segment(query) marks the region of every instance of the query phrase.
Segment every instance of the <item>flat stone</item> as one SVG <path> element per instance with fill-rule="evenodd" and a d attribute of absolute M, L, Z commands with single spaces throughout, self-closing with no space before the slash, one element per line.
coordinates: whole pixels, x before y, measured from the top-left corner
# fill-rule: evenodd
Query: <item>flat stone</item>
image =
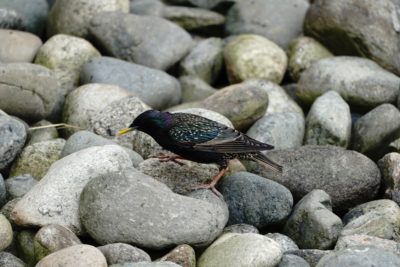
<path fill-rule="evenodd" d="M 0 64 L 0 93 L 0 109 L 10 114 L 29 121 L 37 121 L 55 114 L 54 113 L 61 108 L 60 106 L 63 101 L 63 95 L 61 90 L 58 85 L 56 78 L 52 72 L 48 69 L 38 65 L 27 63 L 10 63 L 8 64 Z"/>
<path fill-rule="evenodd" d="M 87 267 L 107 267 L 107 262 L 101 251 L 94 247 L 89 245 L 82 244 L 69 247 L 55 252 L 47 256 L 37 263 L 36 267 L 59 266 L 64 266 Z"/>
<path fill-rule="evenodd" d="M 267 0 L 251 0 L 249 1 L 236 1 L 236 3 L 228 12 L 226 20 L 226 30 L 229 35 L 233 35 L 245 33 L 251 33 L 261 35 L 276 43 L 283 48 L 286 48 L 291 40 L 300 35 L 301 35 L 303 22 L 306 13 L 309 7 L 308 1 L 298 0 L 285 0 L 281 1 Z"/>
<path fill-rule="evenodd" d="M 76 152 L 90 147 L 97 146 L 112 145 L 116 145 L 116 143 L 110 140 L 98 135 L 88 131 L 79 131 L 71 136 L 66 142 L 61 153 L 61 158 L 69 155 Z M 136 152 L 128 148 L 123 147 L 126 153 L 130 156 L 133 166 L 136 167 L 143 161 L 143 158 Z"/>
<path fill-rule="evenodd" d="M 198 261 L 198 267 L 215 267 L 242 266 L 259 266 L 272 267 L 277 265 L 280 261 L 282 257 L 282 250 L 279 244 L 267 237 L 257 234 L 248 233 L 244 234 L 237 234 L 229 233 L 223 235 L 204 251 Z"/>
<path fill-rule="evenodd" d="M 372 247 L 364 246 L 359 246 L 345 249 L 340 251 L 337 251 L 332 254 L 325 256 L 318 262 L 317 267 L 334 267 L 338 266 L 345 267 L 353 267 L 376 266 L 394 267 L 400 265 L 400 256 L 388 251 L 381 249 Z"/>
<path fill-rule="evenodd" d="M 76 1 L 63 0 L 55 2 L 49 14 L 47 25 L 47 35 L 50 36 L 60 33 L 62 33 L 79 37 L 85 38 L 89 36 L 89 30 L 90 22 L 97 13 L 108 11 L 118 11 L 128 13 L 129 11 L 129 0 L 78 0 Z"/>
<path fill-rule="evenodd" d="M 120 87 L 115 85 L 91 83 L 79 87 L 71 92 L 66 99 L 63 112 L 63 121 L 78 128 L 68 128 L 64 129 L 64 134 L 68 137 L 81 129 L 86 130 L 90 128 L 90 120 L 92 116 L 94 116 L 108 105 L 117 100 L 120 100 L 133 94 Z"/>
<path fill-rule="evenodd" d="M 354 123 L 352 135 L 353 149 L 374 159 L 378 159 L 384 155 L 388 148 L 390 142 L 400 137 L 400 112 L 396 107 L 391 104 L 382 104 L 369 112 L 360 118 Z"/>
<path fill-rule="evenodd" d="M 252 225 L 258 228 L 262 228 L 274 224 L 278 224 L 287 218 L 292 210 L 293 202 L 293 198 L 289 190 L 283 186 L 275 182 L 247 172 L 238 172 L 223 178 L 218 185 L 218 189 L 223 195 L 229 209 L 229 224 L 233 224 L 244 223 Z"/>
<path fill-rule="evenodd" d="M 331 200 L 330 196 L 321 190 L 313 190 L 299 201 L 296 205 L 284 228 L 283 233 L 287 235 L 294 240 L 299 247 L 303 249 L 328 249 L 333 247 L 338 238 L 343 226 L 341 219 L 332 212 Z"/>
<path fill-rule="evenodd" d="M 46 256 L 51 254 L 62 249 L 72 246 L 81 244 L 81 242 L 77 236 L 71 231 L 69 229 L 57 224 L 50 224 L 41 228 L 36 234 L 34 238 L 34 245 L 35 257 L 36 261 L 39 261 Z"/>
<path fill-rule="evenodd" d="M 341 234 L 342 236 L 358 234 L 366 234 L 377 237 L 391 240 L 400 241 L 400 207 L 393 201 L 385 199 L 381 199 L 364 203 L 352 209 L 342 218 L 345 225 Z"/>
<path fill-rule="evenodd" d="M 97 247 L 104 255 L 107 261 L 108 266 L 109 265 L 128 262 L 141 262 L 145 261 L 150 262 L 151 260 L 150 256 L 143 250 L 125 243 L 115 243 Z"/>
<path fill-rule="evenodd" d="M 380 1 L 368 0 L 361 3 L 356 0 L 342 0 L 336 1 L 316 0 L 310 7 L 304 22 L 304 30 L 306 35 L 314 37 L 325 45 L 336 55 L 352 55 L 370 58 L 386 69 L 400 75 L 400 58 L 395 56 L 400 53 L 400 39 L 398 38 L 399 26 L 398 4 L 390 0 L 384 0 Z"/>
<path fill-rule="evenodd" d="M 151 107 L 155 109 L 164 109 L 179 103 L 181 96 L 181 90 L 179 82 L 172 76 L 160 70 L 150 68 L 140 65 L 120 60 L 115 58 L 105 57 L 101 57 L 90 60 L 83 68 L 81 74 L 81 81 L 83 84 L 90 83 L 100 83 L 117 85 L 125 89 L 134 94 Z"/>
<path fill-rule="evenodd" d="M 243 34 L 233 38 L 225 45 L 224 52 L 224 56 L 228 77 L 230 83 L 236 83 L 241 82 L 247 79 L 256 78 L 265 79 L 278 84 L 282 81 L 287 65 L 287 57 L 284 51 L 277 45 L 271 41 L 261 36 L 253 34 Z"/>
<path fill-rule="evenodd" d="M 249 129 L 246 134 L 250 137 L 262 142 L 273 145 L 275 149 L 285 149 L 298 148 L 303 145 L 303 141 L 305 128 L 305 122 L 304 118 L 301 114 L 292 112 L 284 112 L 278 113 L 279 112 L 268 114 L 268 113 L 254 123 Z"/>
<path fill-rule="evenodd" d="M 65 140 L 60 138 L 52 140 L 39 142 L 25 147 L 20 154 L 16 159 L 11 168 L 10 175 L 15 176 L 26 174 L 32 175 L 35 179 L 39 180 L 43 178 L 53 163 L 60 159 L 61 152 L 65 143 Z"/>
<path fill-rule="evenodd" d="M 400 78 L 382 68 L 377 64 L 371 60 L 362 58 L 345 56 L 334 57 L 322 59 L 317 62 L 303 72 L 298 83 L 297 91 L 297 95 L 305 104 L 310 104 L 319 96 L 330 90 L 337 91 L 350 106 L 365 109 L 371 109 L 383 103 L 395 103 L 399 92 Z"/>
<path fill-rule="evenodd" d="M 222 231 L 228 219 L 228 210 L 225 203 L 209 190 L 199 190 L 187 196 L 176 195 L 167 186 L 144 174 L 132 168 L 118 173 L 108 173 L 88 183 L 82 194 L 80 202 L 80 219 L 88 233 L 100 244 L 106 244 L 118 241 L 135 245 L 143 248 L 160 249 L 179 244 L 186 244 L 200 246 L 205 246 L 211 243 Z M 114 192 L 121 192 L 119 195 Z"/>
<path fill-rule="evenodd" d="M 10 63 L 13 62 L 32 62 L 37 52 L 42 44 L 42 42 L 40 38 L 33 34 L 20 31 L 0 29 L 0 38 L 2 41 L 0 44 L 0 62 Z"/>
<path fill-rule="evenodd" d="M 143 16 L 118 12 L 104 12 L 96 15 L 92 20 L 90 26 L 90 33 L 95 43 L 108 53 L 114 57 L 156 69 L 165 70 L 171 67 L 186 55 L 189 51 L 192 45 L 192 38 L 188 33 L 176 24 L 162 18 L 158 17 Z"/>
<path fill-rule="evenodd" d="M 42 179 L 40 183 L 33 188 L 17 203 L 12 212 L 12 218 L 15 223 L 22 226 L 26 225 L 43 226 L 49 224 L 58 224 L 68 228 L 77 234 L 83 233 L 83 231 L 78 212 L 79 198 L 83 188 L 89 180 L 107 173 L 120 170 L 132 166 L 131 160 L 120 146 L 108 145 L 101 147 L 94 147 L 83 150 L 63 158 L 52 165 L 48 172 Z"/>
<path fill-rule="evenodd" d="M 212 84 L 218 77 L 222 69 L 223 63 L 223 44 L 221 38 L 207 38 L 207 39 L 200 41 L 180 63 L 181 73 L 183 75 L 191 75 L 196 76 L 202 79 L 207 83 Z"/>
<path fill-rule="evenodd" d="M 91 59 L 91 58 L 100 57 L 100 54 L 92 44 L 81 38 L 63 34 L 57 34 L 46 41 L 40 48 L 35 59 L 35 63 L 47 67 L 53 71 L 60 85 L 64 90 L 64 95 L 65 95 L 74 89 L 79 86 L 80 71 L 85 63 Z"/>
<path fill-rule="evenodd" d="M 255 173 L 284 185 L 291 191 L 295 200 L 298 200 L 314 189 L 322 189 L 331 196 L 334 211 L 344 211 L 357 205 L 373 199 L 377 196 L 381 181 L 379 169 L 373 161 L 360 153 L 333 146 L 303 146 L 297 149 L 277 150 L 268 152 L 267 156 L 272 160 L 283 166 L 283 171 L 282 175 L 271 171 L 265 167 L 256 163 L 250 163 L 246 165 L 248 171 Z"/>
<path fill-rule="evenodd" d="M 309 110 L 306 120 L 306 128 L 305 132 L 304 143 L 310 145 L 335 145 L 347 148 L 350 142 L 351 130 L 352 123 L 350 111 L 350 107 L 336 91 L 328 91 L 316 99 Z"/>
<path fill-rule="evenodd" d="M 6 114 L 0 110 L 0 156 L 0 170 L 7 168 L 10 164 L 20 152 L 23 148 L 27 137 L 27 130 L 24 124 L 20 121 Z"/>

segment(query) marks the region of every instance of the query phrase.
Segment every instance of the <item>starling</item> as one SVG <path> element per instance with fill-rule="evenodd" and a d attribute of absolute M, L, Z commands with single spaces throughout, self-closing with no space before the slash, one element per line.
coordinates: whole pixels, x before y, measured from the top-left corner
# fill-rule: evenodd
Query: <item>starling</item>
<path fill-rule="evenodd" d="M 221 194 L 214 188 L 218 181 L 225 173 L 230 159 L 240 159 L 256 161 L 266 165 L 271 169 L 278 172 L 282 172 L 282 167 L 265 156 L 259 151 L 274 149 L 272 145 L 266 144 L 253 139 L 242 133 L 236 130 L 219 123 L 200 116 L 186 113 L 176 113 L 162 112 L 154 110 L 149 110 L 140 114 L 132 123 L 128 128 L 120 130 L 116 135 L 119 136 L 134 130 L 138 130 L 144 132 L 154 138 L 157 143 L 167 150 L 177 155 L 164 155 L 159 158 L 165 160 L 169 160 L 186 159 L 200 163 L 215 163 L 220 166 L 219 173 L 215 176 L 209 184 L 202 185 L 196 188 L 211 188 L 217 195 Z"/>

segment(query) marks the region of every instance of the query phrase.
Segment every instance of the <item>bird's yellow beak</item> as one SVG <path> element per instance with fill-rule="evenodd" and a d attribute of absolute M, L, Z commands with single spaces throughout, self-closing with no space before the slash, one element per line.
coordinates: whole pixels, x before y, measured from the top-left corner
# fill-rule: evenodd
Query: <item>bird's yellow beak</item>
<path fill-rule="evenodd" d="M 117 138 L 118 137 L 134 130 L 136 129 L 134 128 L 126 128 L 122 129 L 116 133 Z"/>

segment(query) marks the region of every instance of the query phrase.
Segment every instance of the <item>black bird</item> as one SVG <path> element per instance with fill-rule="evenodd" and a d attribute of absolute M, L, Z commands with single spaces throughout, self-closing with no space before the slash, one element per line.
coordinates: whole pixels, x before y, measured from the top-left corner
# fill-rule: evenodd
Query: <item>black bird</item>
<path fill-rule="evenodd" d="M 265 156 L 259 151 L 274 149 L 272 145 L 266 144 L 253 139 L 242 133 L 236 130 L 219 123 L 200 116 L 186 113 L 176 113 L 162 112 L 154 110 L 149 110 L 139 114 L 128 128 L 120 130 L 116 135 L 119 136 L 134 130 L 138 130 L 149 134 L 160 145 L 165 149 L 177 154 L 168 156 L 164 155 L 159 158 L 167 160 L 186 159 L 196 162 L 203 163 L 217 163 L 220 167 L 220 171 L 212 180 L 209 184 L 202 185 L 196 188 L 211 188 L 217 195 L 221 194 L 214 188 L 219 180 L 225 173 L 230 159 L 238 159 L 251 160 L 259 162 L 278 172 L 282 172 L 282 167 Z"/>

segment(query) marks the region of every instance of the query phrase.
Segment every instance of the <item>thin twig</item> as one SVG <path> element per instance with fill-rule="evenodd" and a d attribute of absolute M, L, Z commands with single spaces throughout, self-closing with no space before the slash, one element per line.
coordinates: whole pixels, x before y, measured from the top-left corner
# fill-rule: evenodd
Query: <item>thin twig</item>
<path fill-rule="evenodd" d="M 83 130 L 83 129 L 77 126 L 72 125 L 64 123 L 59 123 L 57 124 L 53 124 L 40 126 L 30 127 L 29 130 L 36 130 L 48 128 L 53 128 L 53 127 L 58 129 L 71 128 L 77 129 L 79 130 Z"/>

